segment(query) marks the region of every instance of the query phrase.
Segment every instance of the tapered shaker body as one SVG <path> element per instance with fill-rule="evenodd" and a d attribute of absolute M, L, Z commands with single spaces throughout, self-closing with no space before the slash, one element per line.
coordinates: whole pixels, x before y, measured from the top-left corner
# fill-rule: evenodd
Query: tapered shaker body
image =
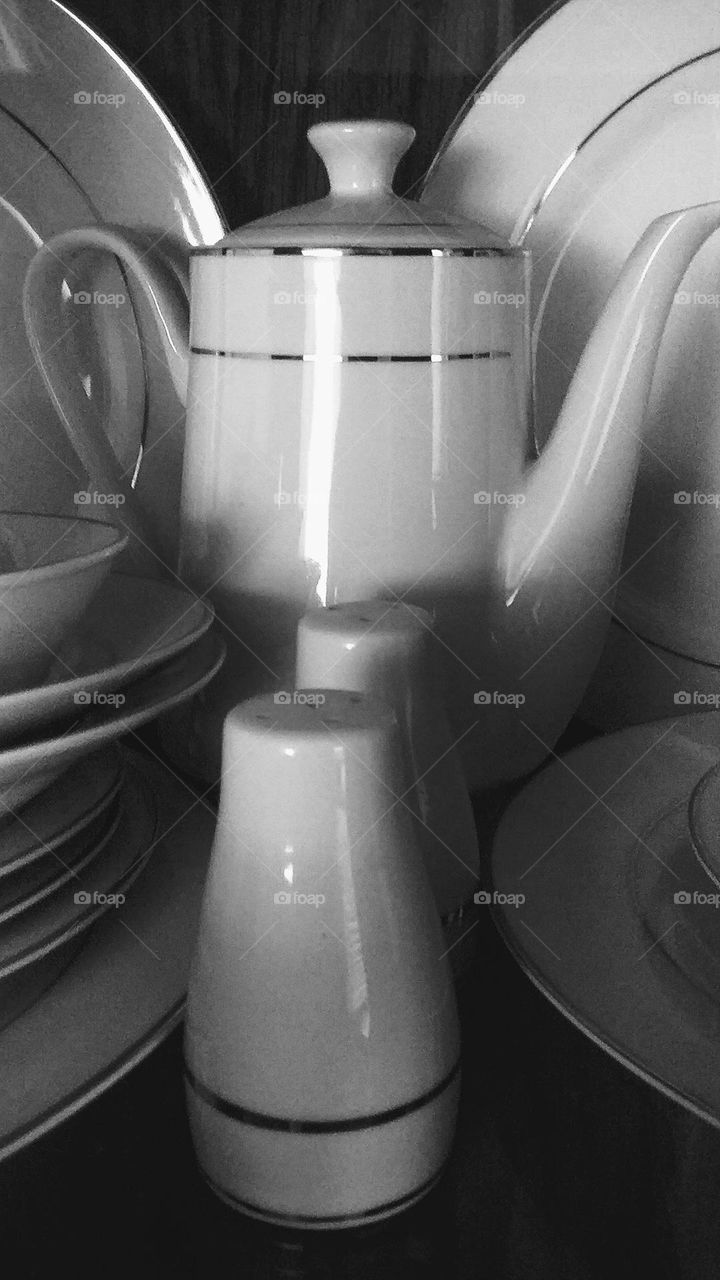
<path fill-rule="evenodd" d="M 187 1097 L 193 1136 L 201 1168 L 213 1188 L 233 1206 L 271 1222 L 302 1227 L 331 1228 L 370 1222 L 398 1211 L 424 1194 L 438 1177 L 452 1140 L 459 1082 L 459 1043 L 454 993 L 440 924 L 408 811 L 392 802 L 405 770 L 395 717 L 383 704 L 354 693 L 309 690 L 281 704 L 270 695 L 249 701 L 229 713 L 224 730 L 221 804 L 189 989 L 186 1034 Z"/>
<path fill-rule="evenodd" d="M 473 813 L 460 759 L 454 745 L 440 690 L 435 636 L 430 613 L 402 602 L 376 600 L 351 603 L 308 611 L 299 622 L 296 681 L 298 687 L 318 687 L 324 684 L 377 696 L 390 704 L 397 714 L 407 766 L 407 782 L 398 794 L 401 803 L 413 809 L 417 824 L 417 836 L 443 925 L 452 967 L 456 973 L 463 971 L 474 959 L 474 893 L 478 887 L 479 853 Z"/>

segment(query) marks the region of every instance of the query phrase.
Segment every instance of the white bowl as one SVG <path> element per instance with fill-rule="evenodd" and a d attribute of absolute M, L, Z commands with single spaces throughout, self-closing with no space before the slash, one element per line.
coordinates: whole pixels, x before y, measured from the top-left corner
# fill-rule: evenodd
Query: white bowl
<path fill-rule="evenodd" d="M 111 524 L 92 520 L 21 513 L 0 513 L 0 694 L 38 684 L 56 658 L 60 644 L 79 621 L 110 568 L 111 562 L 125 546 L 128 537 Z"/>

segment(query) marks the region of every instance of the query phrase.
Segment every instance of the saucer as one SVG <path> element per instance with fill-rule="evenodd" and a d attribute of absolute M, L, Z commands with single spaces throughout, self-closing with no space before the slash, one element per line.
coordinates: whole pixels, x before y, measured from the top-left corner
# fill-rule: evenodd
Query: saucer
<path fill-rule="evenodd" d="M 610 624 L 603 652 L 578 710 L 578 717 L 587 724 L 607 733 L 671 715 L 696 714 L 720 706 L 720 666 L 703 663 L 663 647 L 636 633 L 613 618 Z"/>
<path fill-rule="evenodd" d="M 31 910 L 50 895 L 54 895 L 69 881 L 77 882 L 79 876 L 103 850 L 114 835 L 122 818 L 122 808 L 117 798 L 78 836 L 60 845 L 57 849 L 23 869 L 19 875 L 4 878 L 0 883 L 0 931 L 13 918 Z"/>
<path fill-rule="evenodd" d="M 216 819 L 165 767 L 129 752 L 125 757 L 140 769 L 157 807 L 157 825 L 153 853 L 125 904 L 106 913 L 60 978 L 44 996 L 0 1033 L 0 1158 L 10 1156 L 95 1099 L 151 1052 L 182 1018 L 189 965 Z M 48 1053 L 52 1053 L 52 1071 L 48 1071 Z"/>
<path fill-rule="evenodd" d="M 23 915 L 3 924 L 0 934 L 0 1032 L 32 1005 L 63 971 L 77 952 L 89 928 L 107 910 L 117 909 L 108 897 L 125 893 L 140 872 L 153 845 L 155 813 L 152 798 L 138 775 L 128 778 L 126 796 L 130 807 L 121 807 L 116 820 L 81 865 L 72 871 L 72 884 L 66 882 Z"/>
<path fill-rule="evenodd" d="M 720 771 L 714 767 L 700 780 L 691 797 L 689 813 L 689 825 L 696 856 L 715 885 L 720 889 Z"/>
<path fill-rule="evenodd" d="M 507 944 L 528 976 L 558 1009 L 589 1037 L 643 1079 L 715 1125 L 720 1125 L 720 978 L 713 998 L 713 964 L 720 966 L 720 913 L 711 900 L 717 889 L 693 854 L 687 810 L 695 784 L 720 760 L 720 718 L 714 712 L 651 723 L 591 741 L 540 772 L 510 805 L 498 830 L 491 859 L 496 896 L 493 915 Z"/>
<path fill-rule="evenodd" d="M 206 685 L 222 664 L 225 653 L 225 642 L 211 631 L 200 642 L 159 669 L 126 687 L 121 705 L 109 708 L 101 702 L 100 707 L 82 716 L 77 728 L 77 719 L 59 736 L 15 746 L 0 752 L 0 810 L 15 811 L 50 784 L 78 759 L 128 733 L 137 729 L 163 712 L 188 700 Z"/>
<path fill-rule="evenodd" d="M 0 933 L 0 1003 L 2 999 L 2 980 L 47 954 L 90 926 L 108 908 L 107 897 L 123 892 L 139 873 L 154 841 L 156 818 L 152 795 L 136 769 L 128 773 L 123 792 L 119 820 L 95 848 L 97 858 L 90 860 L 83 870 L 29 911 L 3 924 Z"/>
<path fill-rule="evenodd" d="M 155 579 L 112 572 L 102 585 L 72 638 L 64 644 L 49 676 L 43 684 L 0 697 L 0 742 L 34 730 L 73 713 L 85 697 L 120 691 L 128 684 L 191 646 L 210 628 L 214 615 L 212 607 L 188 591 Z"/>
<path fill-rule="evenodd" d="M 122 756 L 115 744 L 80 760 L 42 793 L 29 801 L 17 814 L 0 818 L 0 886 L 5 876 L 13 876 L 60 845 L 78 835 L 110 804 L 122 784 Z"/>

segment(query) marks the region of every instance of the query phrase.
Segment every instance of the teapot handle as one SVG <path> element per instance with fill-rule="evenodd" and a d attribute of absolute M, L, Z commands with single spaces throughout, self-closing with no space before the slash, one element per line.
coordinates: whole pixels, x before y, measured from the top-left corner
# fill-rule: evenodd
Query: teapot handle
<path fill-rule="evenodd" d="M 114 379 L 107 354 L 107 422 L 98 421 L 97 411 L 63 353 L 63 339 L 69 331 L 62 307 L 62 290 L 66 280 L 72 289 L 74 256 L 86 250 L 102 250 L 117 257 L 129 278 L 139 285 L 149 303 L 173 384 L 182 403 L 186 404 L 187 384 L 189 308 L 189 284 L 186 270 L 174 261 L 160 256 L 140 234 L 109 225 L 97 225 L 65 231 L 49 239 L 32 258 L 24 281 L 23 306 L 25 325 L 31 349 L 55 408 L 93 487 L 102 492 L 122 496 L 122 507 L 116 505 L 116 518 L 152 556 L 174 569 L 174 552 L 163 544 L 151 512 L 143 510 L 132 480 L 123 471 L 111 443 L 107 427 L 128 412 L 121 380 Z M 142 423 L 137 424 L 140 441 Z"/>

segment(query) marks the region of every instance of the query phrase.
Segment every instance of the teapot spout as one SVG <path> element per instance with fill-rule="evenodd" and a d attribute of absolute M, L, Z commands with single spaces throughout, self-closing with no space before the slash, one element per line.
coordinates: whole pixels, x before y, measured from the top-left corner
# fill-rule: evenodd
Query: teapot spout
<path fill-rule="evenodd" d="M 561 732 L 577 705 L 600 654 L 611 613 L 627 521 L 639 463 L 644 417 L 661 337 L 677 289 L 691 261 L 709 235 L 720 226 L 720 203 L 715 202 L 664 215 L 651 224 L 631 253 L 583 353 L 556 426 L 542 455 L 530 466 L 520 502 L 509 515 L 503 534 L 499 561 L 505 618 L 502 630 L 512 650 L 519 643 L 527 679 L 540 681 L 555 692 L 555 736 Z"/>

